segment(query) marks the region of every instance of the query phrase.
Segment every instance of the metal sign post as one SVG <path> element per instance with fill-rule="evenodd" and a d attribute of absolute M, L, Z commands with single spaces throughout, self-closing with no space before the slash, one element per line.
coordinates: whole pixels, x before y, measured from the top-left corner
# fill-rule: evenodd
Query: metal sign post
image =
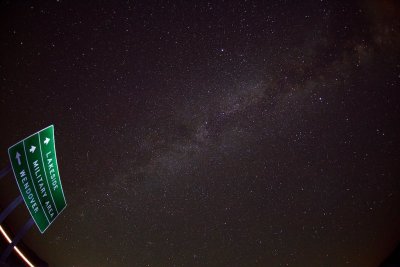
<path fill-rule="evenodd" d="M 8 174 L 11 170 L 11 164 L 8 164 L 5 168 L 0 171 L 0 180 Z"/>
<path fill-rule="evenodd" d="M 13 210 L 22 203 L 23 199 L 21 195 L 20 195 L 14 199 L 7 207 L 7 208 L 2 211 L 0 215 L 0 226 L 2 223 Z"/>

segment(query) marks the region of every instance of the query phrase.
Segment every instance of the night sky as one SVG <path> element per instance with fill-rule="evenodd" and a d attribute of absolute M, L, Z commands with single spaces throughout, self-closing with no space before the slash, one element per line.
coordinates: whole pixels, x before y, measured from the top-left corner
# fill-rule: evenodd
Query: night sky
<path fill-rule="evenodd" d="M 239 1 L 235 2 L 171 1 L 1 1 L 0 8 L 0 110 L 1 127 L 0 150 L 1 168 L 8 163 L 7 148 L 23 138 L 51 124 L 55 125 L 56 146 L 61 177 L 68 206 L 43 235 L 34 227 L 24 239 L 25 243 L 52 266 L 219 266 L 240 267 L 263 266 L 350 266 L 376 267 L 400 242 L 400 19 L 400 3 L 396 1 Z M 11 174 L 0 186 L 2 199 L 16 197 L 19 191 Z M 26 207 L 22 204 L 7 225 L 14 231 L 30 217 Z"/>

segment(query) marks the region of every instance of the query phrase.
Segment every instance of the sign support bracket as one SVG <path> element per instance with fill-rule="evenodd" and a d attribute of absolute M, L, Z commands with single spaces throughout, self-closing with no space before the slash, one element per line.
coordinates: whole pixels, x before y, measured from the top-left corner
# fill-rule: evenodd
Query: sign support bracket
<path fill-rule="evenodd" d="M 23 199 L 21 195 L 20 195 L 14 199 L 7 207 L 7 208 L 2 211 L 0 215 L 0 225 L 4 221 L 11 212 L 23 202 Z"/>
<path fill-rule="evenodd" d="M 0 171 L 0 180 L 8 174 L 11 170 L 11 165 L 9 162 L 6 167 Z"/>

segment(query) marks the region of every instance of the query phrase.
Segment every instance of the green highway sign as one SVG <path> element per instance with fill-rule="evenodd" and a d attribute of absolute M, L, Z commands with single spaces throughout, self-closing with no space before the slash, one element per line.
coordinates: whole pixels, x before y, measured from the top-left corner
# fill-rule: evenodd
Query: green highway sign
<path fill-rule="evenodd" d="M 41 233 L 45 231 L 66 206 L 66 202 L 59 174 L 55 148 L 54 131 L 54 126 L 52 125 L 22 140 L 9 148 L 8 152 L 15 178 L 26 205 L 29 211 Z"/>

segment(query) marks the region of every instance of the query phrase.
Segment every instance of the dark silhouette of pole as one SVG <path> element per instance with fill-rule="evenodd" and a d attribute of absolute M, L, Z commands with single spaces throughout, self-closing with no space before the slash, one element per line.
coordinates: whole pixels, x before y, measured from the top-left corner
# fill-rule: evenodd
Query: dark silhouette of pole
<path fill-rule="evenodd" d="M 0 215 L 0 225 L 4 220 L 17 206 L 23 202 L 23 199 L 21 195 L 20 195 L 14 199 L 7 207 L 7 208 L 2 211 Z"/>
<path fill-rule="evenodd" d="M 8 174 L 11 170 L 11 165 L 9 162 L 6 167 L 0 171 L 0 180 Z"/>

